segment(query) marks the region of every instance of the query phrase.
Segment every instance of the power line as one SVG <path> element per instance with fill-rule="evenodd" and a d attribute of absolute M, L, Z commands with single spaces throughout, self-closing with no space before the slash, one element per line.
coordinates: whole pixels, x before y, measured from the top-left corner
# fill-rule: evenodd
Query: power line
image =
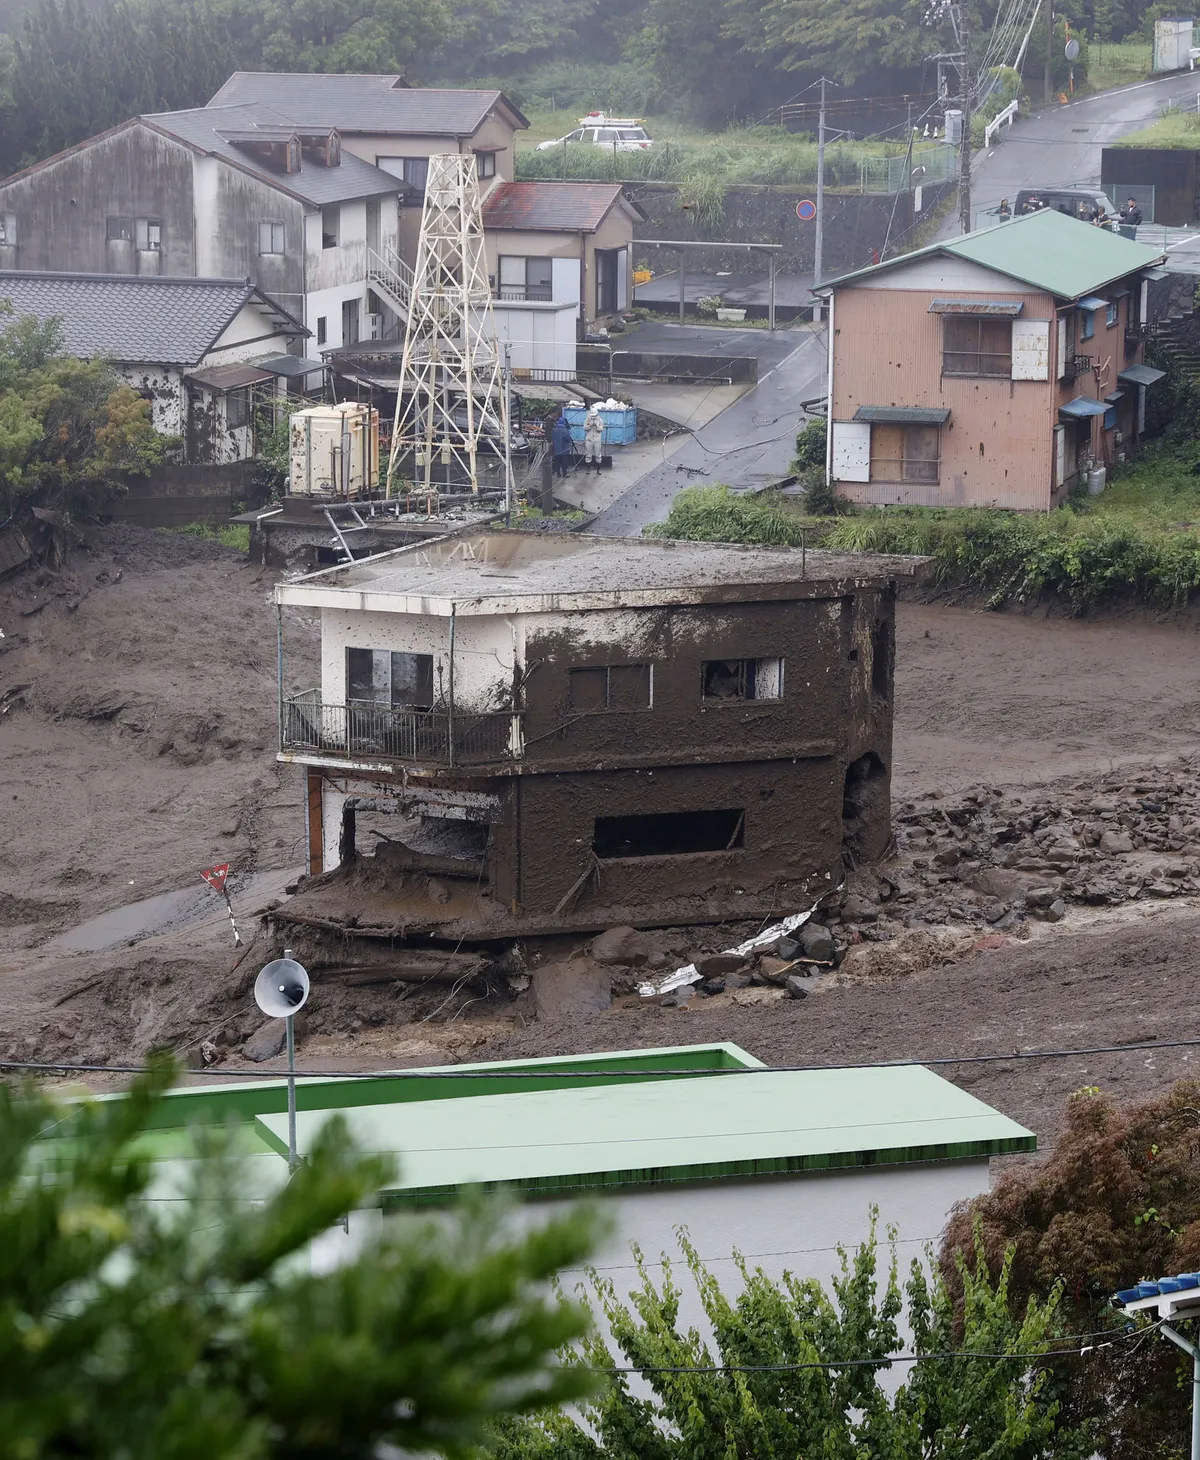
<path fill-rule="evenodd" d="M 449 1066 L 416 1070 L 319 1070 L 297 1071 L 298 1079 L 387 1079 L 412 1080 L 445 1079 L 471 1080 L 568 1078 L 573 1079 L 656 1079 L 828 1072 L 904 1068 L 916 1065 L 932 1068 L 960 1065 L 1090 1057 L 1099 1055 L 1152 1053 L 1169 1049 L 1200 1047 L 1200 1038 L 1056 1049 L 929 1057 L 915 1056 L 901 1059 L 810 1065 L 715 1067 L 708 1066 L 648 1069 L 568 1069 L 561 1067 L 536 1070 L 484 1069 Z M 112 1065 L 62 1061 L 26 1061 L 0 1060 L 0 1070 L 46 1073 L 67 1072 L 138 1075 L 152 1072 L 147 1065 Z M 184 1073 L 209 1073 L 222 1078 L 265 1079 L 278 1072 L 214 1069 Z"/>

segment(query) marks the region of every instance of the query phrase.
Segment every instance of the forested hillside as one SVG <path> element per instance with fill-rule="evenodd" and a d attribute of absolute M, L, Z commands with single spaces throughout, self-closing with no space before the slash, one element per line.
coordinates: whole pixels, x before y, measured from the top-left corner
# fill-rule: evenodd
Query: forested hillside
<path fill-rule="evenodd" d="M 140 112 L 203 104 L 232 69 L 401 71 L 413 84 L 501 84 L 526 107 L 572 108 L 594 106 L 663 113 L 710 125 L 758 118 L 802 89 L 822 72 L 861 95 L 915 91 L 931 84 L 922 59 L 943 47 L 937 7 L 924 0 L 364 0 L 350 7 L 334 0 L 0 0 L 0 176 Z M 1057 6 L 1085 36 L 1115 40 L 1147 32 L 1157 14 L 1174 13 L 1166 3 L 1141 9 L 1136 0 L 1069 0 Z M 974 0 L 976 36 L 986 37 L 994 21 L 997 0 Z"/>

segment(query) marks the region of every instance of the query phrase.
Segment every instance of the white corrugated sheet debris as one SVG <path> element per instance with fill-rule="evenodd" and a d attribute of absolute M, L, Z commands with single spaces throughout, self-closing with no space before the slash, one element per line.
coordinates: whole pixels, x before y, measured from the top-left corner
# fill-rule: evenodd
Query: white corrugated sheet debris
<path fill-rule="evenodd" d="M 726 952 L 738 956 L 747 956 L 794 932 L 809 920 L 819 905 L 819 900 L 807 910 L 793 915 L 766 929 Z M 641 983 L 637 989 L 641 996 L 646 997 L 663 994 L 697 982 L 703 977 L 693 964 L 687 964 L 658 981 Z"/>

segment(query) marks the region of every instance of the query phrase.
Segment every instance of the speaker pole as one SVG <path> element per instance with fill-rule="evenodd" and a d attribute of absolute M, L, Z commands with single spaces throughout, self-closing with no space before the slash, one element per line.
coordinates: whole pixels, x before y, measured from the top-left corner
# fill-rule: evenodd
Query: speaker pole
<path fill-rule="evenodd" d="M 288 1114 L 289 1148 L 288 1163 L 289 1173 L 293 1173 L 299 1163 L 297 1148 L 297 1128 L 295 1081 L 295 1060 L 294 1015 L 289 1013 L 286 1017 L 286 1039 L 288 1070 Z M 292 956 L 292 949 L 284 949 L 284 958 L 290 960 Z"/>

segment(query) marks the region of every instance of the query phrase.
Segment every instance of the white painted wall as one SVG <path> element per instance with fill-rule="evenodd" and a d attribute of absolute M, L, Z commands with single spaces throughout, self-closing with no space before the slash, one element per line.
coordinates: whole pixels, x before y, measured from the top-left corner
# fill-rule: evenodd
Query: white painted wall
<path fill-rule="evenodd" d="M 543 303 L 494 300 L 493 311 L 497 340 L 502 349 L 506 342 L 511 345 L 511 363 L 514 370 L 553 370 L 574 373 L 576 368 L 576 335 L 577 303 Z"/>

